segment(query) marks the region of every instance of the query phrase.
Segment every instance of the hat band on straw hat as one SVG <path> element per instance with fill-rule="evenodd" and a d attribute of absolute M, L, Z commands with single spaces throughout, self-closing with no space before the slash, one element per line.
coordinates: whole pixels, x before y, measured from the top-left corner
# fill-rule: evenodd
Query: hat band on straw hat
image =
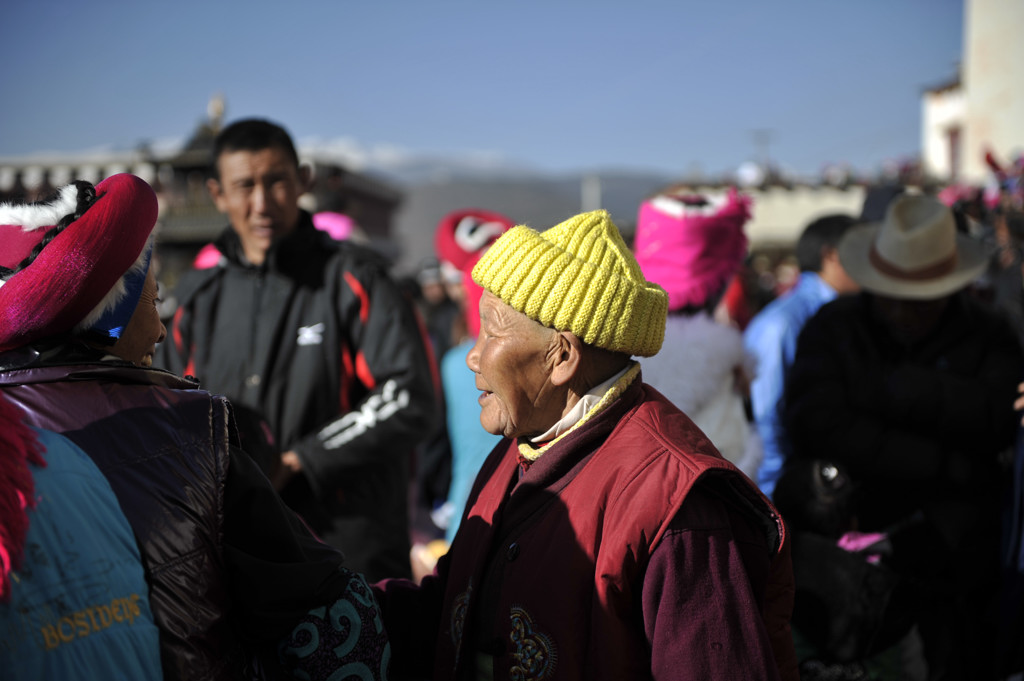
<path fill-rule="evenodd" d="M 941 278 L 956 271 L 958 259 L 956 250 L 947 258 L 932 265 L 920 269 L 908 270 L 898 267 L 888 260 L 877 250 L 876 245 L 872 244 L 868 255 L 871 263 L 878 271 L 893 278 L 908 281 L 926 281 Z"/>

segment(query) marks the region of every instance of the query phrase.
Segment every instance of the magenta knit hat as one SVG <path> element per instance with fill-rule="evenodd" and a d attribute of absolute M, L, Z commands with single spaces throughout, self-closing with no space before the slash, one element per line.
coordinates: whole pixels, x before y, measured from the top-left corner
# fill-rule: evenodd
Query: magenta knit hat
<path fill-rule="evenodd" d="M 741 266 L 747 254 L 747 240 L 743 227 L 750 217 L 751 198 L 731 189 L 726 194 L 708 195 L 661 194 L 643 202 L 640 207 L 635 242 L 635 255 L 646 279 L 662 286 L 669 295 L 669 311 L 705 304 L 710 296 L 720 293 Z"/>

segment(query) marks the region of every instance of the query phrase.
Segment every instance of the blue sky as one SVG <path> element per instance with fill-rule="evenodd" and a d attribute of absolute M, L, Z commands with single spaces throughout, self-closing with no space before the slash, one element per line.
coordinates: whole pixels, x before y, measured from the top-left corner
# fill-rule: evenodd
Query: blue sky
<path fill-rule="evenodd" d="M 768 154 L 781 166 L 799 173 L 815 173 L 826 163 L 845 162 L 864 171 L 919 153 L 921 92 L 954 76 L 962 44 L 963 0 L 824 0 L 646 1 L 559 0 L 507 2 L 360 0 L 356 1 L 140 2 L 35 0 L 7 4 L 0 32 L 4 104 L 0 108 L 0 157 L 101 147 L 132 148 L 141 142 L 183 138 L 205 115 L 207 101 L 218 91 L 227 99 L 227 120 L 258 114 L 281 122 L 300 140 L 346 141 L 367 150 L 441 156 L 482 155 L 547 172 L 622 168 L 682 173 L 697 169 L 712 175 L 763 155 L 754 131 L 769 130 Z"/>

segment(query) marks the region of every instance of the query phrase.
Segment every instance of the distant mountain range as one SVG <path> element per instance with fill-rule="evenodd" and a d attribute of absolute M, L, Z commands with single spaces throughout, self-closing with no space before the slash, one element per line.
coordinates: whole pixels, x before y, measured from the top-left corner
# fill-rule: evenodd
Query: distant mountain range
<path fill-rule="evenodd" d="M 600 207 L 608 210 L 628 241 L 631 238 L 639 205 L 646 196 L 670 184 L 674 178 L 652 173 L 615 172 L 548 176 L 522 169 L 504 169 L 474 170 L 458 167 L 435 165 L 431 168 L 425 165 L 406 174 L 398 175 L 389 173 L 382 177 L 400 187 L 404 197 L 393 222 L 395 272 L 405 274 L 414 272 L 423 260 L 434 255 L 434 234 L 438 223 L 445 214 L 459 209 L 478 208 L 502 213 L 517 223 L 544 230 L 584 210 Z M 585 196 L 585 183 L 589 193 Z"/>
<path fill-rule="evenodd" d="M 660 173 L 616 170 L 586 173 L 580 172 L 553 175 L 496 153 L 484 152 L 466 152 L 455 154 L 431 154 L 384 146 L 371 147 L 348 138 L 324 139 L 307 138 L 298 141 L 300 156 L 310 159 L 327 159 L 395 186 L 404 195 L 392 225 L 393 243 L 376 245 L 394 260 L 396 273 L 407 274 L 414 272 L 423 260 L 434 255 L 434 232 L 439 221 L 446 213 L 467 208 L 479 208 L 503 213 L 516 222 L 542 229 L 552 226 L 590 207 L 607 208 L 622 231 L 631 231 L 640 202 L 647 195 L 677 179 Z M 595 177 L 599 178 L 600 196 L 590 195 L 588 206 L 584 206 L 583 189 L 585 180 L 593 191 Z"/>

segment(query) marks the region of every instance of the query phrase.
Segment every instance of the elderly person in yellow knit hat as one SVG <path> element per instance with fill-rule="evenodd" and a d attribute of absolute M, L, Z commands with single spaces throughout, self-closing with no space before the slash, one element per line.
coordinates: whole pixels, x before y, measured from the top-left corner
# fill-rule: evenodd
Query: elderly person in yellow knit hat
<path fill-rule="evenodd" d="M 635 356 L 653 356 L 662 345 L 667 311 L 666 291 L 646 280 L 606 211 L 580 214 L 542 233 L 517 225 L 496 241 L 473 269 L 473 279 L 485 289 L 480 305 L 482 331 L 466 362 L 475 373 L 484 428 L 503 437 L 483 465 L 450 551 L 420 586 L 391 579 L 376 585 L 393 647 L 393 673 L 438 679 L 759 679 L 798 678 L 788 625 L 793 587 L 784 525 L 772 506 L 683 413 L 642 381 Z"/>

